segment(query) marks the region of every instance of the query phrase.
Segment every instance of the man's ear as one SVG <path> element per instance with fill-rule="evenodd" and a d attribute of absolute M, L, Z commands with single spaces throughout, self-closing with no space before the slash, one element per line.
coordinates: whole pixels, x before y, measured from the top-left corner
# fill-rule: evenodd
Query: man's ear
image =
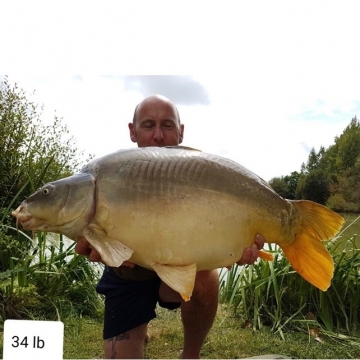
<path fill-rule="evenodd" d="M 180 129 L 179 144 L 180 144 L 182 143 L 184 134 L 184 124 L 182 124 L 180 125 Z"/>
<path fill-rule="evenodd" d="M 129 123 L 128 125 L 130 132 L 130 138 L 133 142 L 137 142 L 137 140 L 136 131 L 133 123 Z"/>

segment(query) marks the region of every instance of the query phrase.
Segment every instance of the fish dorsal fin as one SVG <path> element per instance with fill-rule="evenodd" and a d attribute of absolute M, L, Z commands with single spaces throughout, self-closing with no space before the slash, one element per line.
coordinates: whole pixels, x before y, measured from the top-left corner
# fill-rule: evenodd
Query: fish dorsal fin
<path fill-rule="evenodd" d="M 188 150 L 202 152 L 201 150 L 190 147 L 178 145 L 179 146 L 165 146 L 165 148 L 174 149 L 184 150 Z"/>
<path fill-rule="evenodd" d="M 108 265 L 112 267 L 117 267 L 121 265 L 124 261 L 128 260 L 132 256 L 133 250 L 119 241 L 115 239 L 108 237 L 104 231 L 97 227 L 93 226 L 87 228 L 84 233 L 85 237 L 88 241 L 99 253 L 103 262 Z"/>
<path fill-rule="evenodd" d="M 190 300 L 194 286 L 196 274 L 196 265 L 194 262 L 193 264 L 176 266 L 170 265 L 154 264 L 153 268 L 160 278 L 170 287 L 174 290 L 178 292 L 185 301 Z"/>

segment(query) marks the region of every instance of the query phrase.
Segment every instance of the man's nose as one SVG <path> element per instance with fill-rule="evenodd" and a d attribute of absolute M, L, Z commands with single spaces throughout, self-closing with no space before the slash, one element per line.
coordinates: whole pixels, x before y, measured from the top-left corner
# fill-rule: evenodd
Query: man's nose
<path fill-rule="evenodd" d="M 161 126 L 157 126 L 156 125 L 154 134 L 153 136 L 154 140 L 159 141 L 163 140 L 164 138 Z"/>

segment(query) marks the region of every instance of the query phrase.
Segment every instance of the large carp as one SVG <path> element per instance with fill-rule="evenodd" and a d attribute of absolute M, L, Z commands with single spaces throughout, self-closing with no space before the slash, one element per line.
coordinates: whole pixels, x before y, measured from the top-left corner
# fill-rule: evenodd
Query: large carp
<path fill-rule="evenodd" d="M 46 184 L 27 199 L 12 213 L 26 230 L 41 230 L 63 234 L 76 241 L 83 237 L 98 251 L 106 264 L 117 267 L 127 260 L 155 271 L 162 280 L 188 300 L 192 293 L 196 271 L 230 266 L 240 259 L 245 248 L 251 245 L 256 233 L 261 233 L 269 243 L 276 243 L 281 247 L 294 269 L 309 282 L 324 291 L 329 287 L 333 274 L 333 261 L 322 241 L 331 239 L 338 233 L 344 221 L 342 217 L 322 205 L 309 201 L 295 201 L 283 199 L 262 179 L 236 162 L 222 157 L 183 147 L 164 148 L 150 147 L 121 150 L 90 162 L 78 174 Z M 265 253 L 261 251 L 261 257 L 267 258 Z"/>

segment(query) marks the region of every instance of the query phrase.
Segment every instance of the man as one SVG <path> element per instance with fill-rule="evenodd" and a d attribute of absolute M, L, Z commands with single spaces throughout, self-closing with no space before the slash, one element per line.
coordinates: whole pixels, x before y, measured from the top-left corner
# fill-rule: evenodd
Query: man
<path fill-rule="evenodd" d="M 183 358 L 199 358 L 201 348 L 212 325 L 216 314 L 218 302 L 219 279 L 217 270 L 201 271 L 197 273 L 193 293 L 190 301 L 184 302 L 178 294 L 159 279 L 155 272 L 140 267 L 128 261 L 116 269 L 105 266 L 104 273 L 97 287 L 98 292 L 105 295 L 104 346 L 106 358 L 143 358 L 145 345 L 148 338 L 147 332 L 148 322 L 156 316 L 155 309 L 157 302 L 160 306 L 170 309 L 181 307 L 181 313 L 184 331 Z M 146 98 L 135 108 L 133 122 L 129 123 L 130 137 L 132 141 L 137 143 L 139 147 L 156 146 L 176 146 L 182 142 L 184 133 L 184 126 L 180 121 L 178 110 L 170 100 L 162 96 L 156 95 Z M 246 249 L 238 264 L 253 264 L 258 255 L 258 250 L 264 246 L 264 240 L 261 235 L 257 235 L 252 246 Z M 98 252 L 90 247 L 86 240 L 82 239 L 77 244 L 75 249 L 79 254 L 88 255 L 91 261 L 101 261 Z"/>

